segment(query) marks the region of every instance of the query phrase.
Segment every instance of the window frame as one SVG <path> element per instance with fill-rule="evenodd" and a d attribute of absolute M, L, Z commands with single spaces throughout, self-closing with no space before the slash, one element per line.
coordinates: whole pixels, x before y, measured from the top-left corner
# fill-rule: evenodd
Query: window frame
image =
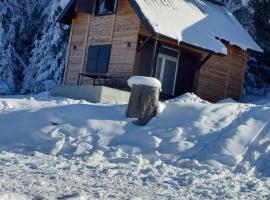
<path fill-rule="evenodd" d="M 115 2 L 115 7 L 113 12 L 109 12 L 99 13 L 99 8 L 100 0 L 96 0 L 96 5 L 95 10 L 94 12 L 95 16 L 102 16 L 113 15 L 117 13 L 118 12 L 119 4 L 119 0 L 114 0 Z"/>
<path fill-rule="evenodd" d="M 103 44 L 101 45 L 92 45 L 88 46 L 87 60 L 86 62 L 85 72 L 92 73 L 100 73 L 101 74 L 108 73 L 108 69 L 109 69 L 111 55 L 112 45 L 110 44 Z M 103 72 L 99 72 L 99 70 L 104 69 L 99 67 L 104 67 L 105 66 L 99 65 L 100 59 L 100 58 L 104 56 L 101 53 L 101 49 L 107 47 L 109 51 L 107 53 L 108 57 L 106 57 L 106 70 Z M 96 69 L 92 72 L 91 72 L 91 65 L 88 64 L 94 60 L 88 60 L 89 59 L 89 55 L 91 47 L 92 48 L 97 48 L 97 57 L 95 57 L 96 64 L 93 67 Z M 104 57 L 103 59 L 105 59 Z"/>

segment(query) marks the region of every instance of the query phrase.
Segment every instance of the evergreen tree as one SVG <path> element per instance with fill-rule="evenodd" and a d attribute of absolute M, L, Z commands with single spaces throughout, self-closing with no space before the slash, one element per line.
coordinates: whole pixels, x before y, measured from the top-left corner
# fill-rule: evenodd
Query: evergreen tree
<path fill-rule="evenodd" d="M 1 0 L 0 3 L 0 94 L 11 94 L 15 93 L 20 82 L 20 75 L 23 68 L 25 64 L 23 59 L 17 51 L 17 49 L 24 48 L 20 44 L 20 37 L 24 34 L 25 26 L 24 15 L 23 8 L 24 2 L 20 0 Z"/>
<path fill-rule="evenodd" d="M 261 45 L 266 51 L 270 51 L 270 1 L 268 0 L 254 0 L 250 3 L 254 11 L 253 22 L 254 20 L 255 31 L 255 35 L 258 41 Z"/>
<path fill-rule="evenodd" d="M 67 31 L 64 31 L 60 25 L 55 20 L 59 13 L 59 7 L 60 1 L 58 0 L 50 1 L 46 0 L 48 1 L 43 1 L 43 5 L 39 5 L 43 10 L 39 18 L 40 22 L 37 26 L 40 27 L 37 31 L 35 36 L 34 45 L 31 56 L 29 60 L 29 64 L 24 70 L 23 74 L 24 78 L 21 90 L 21 93 L 37 93 L 49 90 L 54 86 L 61 83 L 63 75 L 65 62 L 65 53 L 67 45 Z"/>

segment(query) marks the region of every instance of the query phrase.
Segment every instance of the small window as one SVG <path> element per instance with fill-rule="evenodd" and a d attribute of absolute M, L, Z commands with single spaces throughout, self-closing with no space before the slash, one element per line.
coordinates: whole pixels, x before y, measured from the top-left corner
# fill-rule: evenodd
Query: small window
<path fill-rule="evenodd" d="M 118 0 L 97 0 L 97 7 L 96 14 L 99 15 L 103 15 L 116 13 L 118 2 Z"/>
<path fill-rule="evenodd" d="M 88 73 L 107 73 L 108 69 L 109 61 L 110 57 L 111 45 L 92 45 L 94 46 L 89 46 L 88 53 L 86 71 Z"/>

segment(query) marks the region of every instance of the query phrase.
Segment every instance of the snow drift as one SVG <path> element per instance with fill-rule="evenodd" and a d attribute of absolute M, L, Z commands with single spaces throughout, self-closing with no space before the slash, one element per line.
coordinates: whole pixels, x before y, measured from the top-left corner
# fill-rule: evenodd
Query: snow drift
<path fill-rule="evenodd" d="M 192 159 L 218 167 L 224 167 L 238 171 L 243 171 L 247 166 L 256 168 L 258 175 L 270 176 L 269 166 L 270 160 L 270 126 L 269 122 L 270 108 L 270 102 L 261 105 L 237 103 L 231 100 L 227 100 L 214 104 L 204 101 L 192 94 L 187 94 L 178 98 L 163 103 L 159 115 L 155 118 L 145 127 L 138 127 L 125 118 L 126 105 L 113 105 L 91 104 L 84 101 L 79 101 L 57 98 L 53 98 L 42 95 L 35 98 L 0 98 L 0 117 L 1 131 L 0 150 L 31 154 L 35 151 L 53 155 L 84 156 L 98 152 L 107 159 L 111 159 L 113 155 L 117 155 L 118 159 L 122 159 L 133 154 L 139 154 L 152 162 L 159 160 L 168 161 L 179 158 L 186 159 Z"/>

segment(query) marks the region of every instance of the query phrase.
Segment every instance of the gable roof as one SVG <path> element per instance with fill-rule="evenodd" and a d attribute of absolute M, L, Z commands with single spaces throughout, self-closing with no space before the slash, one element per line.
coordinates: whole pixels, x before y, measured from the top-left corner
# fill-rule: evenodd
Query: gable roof
<path fill-rule="evenodd" d="M 233 15 L 227 10 L 223 4 L 218 3 L 213 0 L 129 0 L 131 5 L 141 20 L 148 28 L 153 33 L 178 41 L 178 42 L 196 47 L 218 54 L 227 55 L 227 47 L 220 41 L 224 40 L 228 42 L 232 45 L 235 45 L 244 50 L 252 50 L 260 52 L 264 52 Z M 64 24 L 70 24 L 75 13 L 75 6 L 76 0 L 68 0 L 68 2 L 57 18 L 57 21 Z"/>
<path fill-rule="evenodd" d="M 224 40 L 245 50 L 249 49 L 260 52 L 263 51 L 238 21 L 225 7 L 225 6 L 208 1 L 202 0 L 128 0 L 145 25 L 149 28 L 151 32 L 176 40 L 180 43 L 184 43 L 217 53 L 227 55 L 227 48 L 220 40 Z"/>

